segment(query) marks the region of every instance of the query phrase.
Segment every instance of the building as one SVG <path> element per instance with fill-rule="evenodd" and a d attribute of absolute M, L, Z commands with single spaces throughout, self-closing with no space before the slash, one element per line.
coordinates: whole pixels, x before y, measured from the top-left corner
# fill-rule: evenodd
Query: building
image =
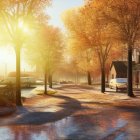
<path fill-rule="evenodd" d="M 140 82 L 140 48 L 136 48 L 135 50 L 134 48 L 133 55 L 133 59 L 135 62 L 136 63 L 133 69 L 133 80 L 137 86 Z"/>
<path fill-rule="evenodd" d="M 110 68 L 110 79 L 119 78 L 127 78 L 127 62 L 125 61 L 113 61 Z"/>
<path fill-rule="evenodd" d="M 110 74 L 109 79 L 120 78 L 127 78 L 127 61 L 113 61 L 110 68 Z M 138 49 L 134 49 L 133 52 L 133 57 L 132 55 L 133 61 L 133 81 L 135 84 L 139 84 L 140 82 L 140 49 L 136 48 Z"/>

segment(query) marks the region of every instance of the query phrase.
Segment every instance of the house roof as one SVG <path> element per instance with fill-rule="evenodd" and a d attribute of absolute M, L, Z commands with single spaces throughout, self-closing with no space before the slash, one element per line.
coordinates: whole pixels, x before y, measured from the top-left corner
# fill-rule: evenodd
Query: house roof
<path fill-rule="evenodd" d="M 118 74 L 121 73 L 126 73 L 127 71 L 127 61 L 113 61 L 111 65 L 110 69 L 114 66 L 115 69 Z"/>
<path fill-rule="evenodd" d="M 110 69 L 110 71 L 113 66 L 114 66 L 115 69 L 118 74 L 123 73 L 127 73 L 127 61 L 112 61 L 112 63 Z M 140 65 L 136 64 L 135 63 L 133 60 L 132 64 L 133 70 L 135 70 L 140 71 Z"/>

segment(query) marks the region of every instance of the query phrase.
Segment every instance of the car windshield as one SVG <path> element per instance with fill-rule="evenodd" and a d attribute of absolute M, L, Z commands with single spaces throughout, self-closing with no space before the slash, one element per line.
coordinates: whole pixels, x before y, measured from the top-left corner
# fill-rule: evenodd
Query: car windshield
<path fill-rule="evenodd" d="M 116 82 L 119 83 L 127 83 L 127 79 L 116 79 Z"/>

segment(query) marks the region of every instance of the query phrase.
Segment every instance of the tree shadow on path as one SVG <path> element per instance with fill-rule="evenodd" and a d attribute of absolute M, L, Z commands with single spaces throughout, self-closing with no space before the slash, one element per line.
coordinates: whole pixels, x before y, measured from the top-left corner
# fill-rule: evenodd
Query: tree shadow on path
<path fill-rule="evenodd" d="M 0 122 L 1 126 L 4 125 L 22 125 L 20 124 L 29 125 L 39 125 L 44 124 L 49 122 L 53 122 L 64 118 L 71 115 L 72 114 L 76 111 L 80 109 L 81 109 L 81 105 L 79 101 L 77 100 L 76 99 L 61 95 L 50 95 L 50 97 L 57 98 L 59 101 L 59 99 L 63 99 L 65 101 L 61 103 L 61 102 L 49 109 L 55 109 L 55 106 L 61 108 L 61 109 L 54 111 L 49 111 L 48 112 L 49 108 L 47 105 L 35 107 L 27 107 L 29 106 L 22 107 L 17 107 L 17 111 L 15 115 L 14 113 L 13 115 L 6 118 L 0 118 Z"/>

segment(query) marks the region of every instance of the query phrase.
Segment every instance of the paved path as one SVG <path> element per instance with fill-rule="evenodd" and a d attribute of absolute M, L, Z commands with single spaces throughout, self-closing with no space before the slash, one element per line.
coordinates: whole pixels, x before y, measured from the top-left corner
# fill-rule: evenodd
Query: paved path
<path fill-rule="evenodd" d="M 119 94 L 110 93 L 102 94 L 98 91 L 94 91 L 92 87 L 69 86 L 57 89 L 58 93 L 52 96 L 37 96 L 31 99 L 27 99 L 24 103 L 24 107 L 20 107 L 15 114 L 6 118 L 0 118 L 0 140 L 139 140 L 140 136 L 140 100 L 139 96 L 136 98 L 132 99 L 128 97 L 124 94 L 118 93 Z M 139 95 L 138 91 L 136 95 Z"/>

